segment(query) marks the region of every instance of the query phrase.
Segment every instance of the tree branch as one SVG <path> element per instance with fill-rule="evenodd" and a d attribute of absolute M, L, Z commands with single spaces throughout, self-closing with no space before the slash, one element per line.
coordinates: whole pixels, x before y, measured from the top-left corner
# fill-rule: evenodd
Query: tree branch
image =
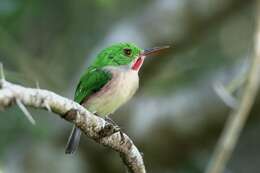
<path fill-rule="evenodd" d="M 117 128 L 103 119 L 94 115 L 77 103 L 73 101 L 58 95 L 50 91 L 40 89 L 28 88 L 8 82 L 4 79 L 4 75 L 2 71 L 2 78 L 0 82 L 0 107 L 2 110 L 16 103 L 16 100 L 19 100 L 20 104 L 23 105 L 39 109 L 43 109 L 50 110 L 66 120 L 70 122 L 75 124 L 84 133 L 90 138 L 94 140 L 98 143 L 110 148 L 120 153 L 120 155 L 126 165 L 132 173 L 144 173 L 146 172 L 143 160 L 141 155 L 137 148 L 133 143 L 131 139 L 124 133 L 124 140 L 123 142 Z"/>
<path fill-rule="evenodd" d="M 245 124 L 250 112 L 252 106 L 253 106 L 255 98 L 256 97 L 259 85 L 260 63 L 260 6 L 260 2 L 256 1 L 257 5 L 257 9 L 255 10 L 259 13 L 256 16 L 257 25 L 255 39 L 255 53 L 254 57 L 252 61 L 252 65 L 245 82 L 245 88 L 241 100 L 237 109 L 232 112 L 227 121 L 217 146 L 214 152 L 211 160 L 206 170 L 206 173 L 221 173 L 223 172 L 228 161 L 235 147 L 241 132 Z"/>

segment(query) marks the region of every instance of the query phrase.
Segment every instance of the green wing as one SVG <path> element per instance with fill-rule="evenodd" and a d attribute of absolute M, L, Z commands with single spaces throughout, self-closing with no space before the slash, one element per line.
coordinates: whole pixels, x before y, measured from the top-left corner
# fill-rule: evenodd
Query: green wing
<path fill-rule="evenodd" d="M 80 81 L 77 86 L 75 93 L 74 99 L 76 102 L 81 103 L 87 97 L 98 91 L 112 78 L 112 74 L 107 71 L 103 70 L 100 68 L 92 68 L 90 67 L 80 79 Z"/>

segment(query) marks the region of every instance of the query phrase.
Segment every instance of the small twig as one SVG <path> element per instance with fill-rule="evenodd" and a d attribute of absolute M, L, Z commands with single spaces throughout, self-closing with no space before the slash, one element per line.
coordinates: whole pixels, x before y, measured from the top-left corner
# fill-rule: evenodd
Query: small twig
<path fill-rule="evenodd" d="M 44 104 L 45 108 L 49 111 L 47 112 L 52 112 L 51 108 L 48 103 L 44 102 Z"/>
<path fill-rule="evenodd" d="M 27 109 L 19 99 L 15 99 L 18 106 L 24 114 L 31 124 L 32 123 L 34 126 L 36 124 L 34 119 L 30 113 Z"/>
<path fill-rule="evenodd" d="M 39 89 L 40 89 L 39 81 L 37 79 L 36 81 L 36 88 Z"/>
<path fill-rule="evenodd" d="M 246 81 L 249 74 L 248 73 L 249 70 L 245 71 L 247 72 L 243 72 L 243 74 L 240 74 L 237 76 L 226 85 L 226 86 L 220 82 L 215 82 L 213 85 L 213 89 L 214 89 L 216 93 L 227 106 L 235 110 L 236 109 L 238 108 L 239 103 L 238 99 L 234 97 L 234 93 L 240 89 L 244 86 Z"/>
<path fill-rule="evenodd" d="M 3 65 L 1 61 L 0 63 L 0 79 L 3 81 L 5 81 L 5 76 L 3 68 Z"/>
<path fill-rule="evenodd" d="M 245 84 L 246 80 L 249 75 L 248 72 L 250 71 L 248 71 L 244 74 L 242 74 L 234 79 L 225 87 L 227 91 L 230 91 L 228 92 L 233 93 L 239 89 Z"/>
<path fill-rule="evenodd" d="M 256 97 L 259 85 L 260 63 L 260 1 L 256 1 L 257 5 L 258 16 L 256 17 L 258 25 L 257 25 L 255 41 L 255 53 L 254 58 L 252 62 L 252 66 L 246 79 L 245 88 L 241 100 L 240 104 L 237 110 L 234 110 L 229 117 L 226 123 L 220 139 L 211 159 L 209 164 L 206 170 L 206 173 L 221 173 L 223 172 L 230 157 L 234 149 L 239 137 L 248 117 L 252 106 Z"/>
<path fill-rule="evenodd" d="M 233 109 L 236 109 L 238 107 L 238 103 L 237 99 L 233 97 L 232 92 L 229 91 L 224 87 L 222 83 L 215 83 L 213 86 L 214 89 L 216 93 L 227 106 Z"/>

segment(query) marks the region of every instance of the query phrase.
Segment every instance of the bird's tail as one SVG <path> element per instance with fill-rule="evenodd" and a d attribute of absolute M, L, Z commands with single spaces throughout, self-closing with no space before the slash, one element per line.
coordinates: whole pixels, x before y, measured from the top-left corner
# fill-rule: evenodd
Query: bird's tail
<path fill-rule="evenodd" d="M 67 143 L 65 153 L 68 154 L 73 154 L 76 150 L 79 144 L 81 132 L 81 130 L 79 129 L 74 125 L 69 138 Z"/>

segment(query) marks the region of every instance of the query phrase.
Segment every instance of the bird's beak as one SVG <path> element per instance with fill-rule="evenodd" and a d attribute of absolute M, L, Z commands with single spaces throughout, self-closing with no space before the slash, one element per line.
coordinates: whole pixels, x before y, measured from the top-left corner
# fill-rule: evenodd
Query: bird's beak
<path fill-rule="evenodd" d="M 153 55 L 159 53 L 164 50 L 170 48 L 170 46 L 168 45 L 165 46 L 157 47 L 145 49 L 144 50 L 141 54 L 143 56 L 148 56 Z"/>

